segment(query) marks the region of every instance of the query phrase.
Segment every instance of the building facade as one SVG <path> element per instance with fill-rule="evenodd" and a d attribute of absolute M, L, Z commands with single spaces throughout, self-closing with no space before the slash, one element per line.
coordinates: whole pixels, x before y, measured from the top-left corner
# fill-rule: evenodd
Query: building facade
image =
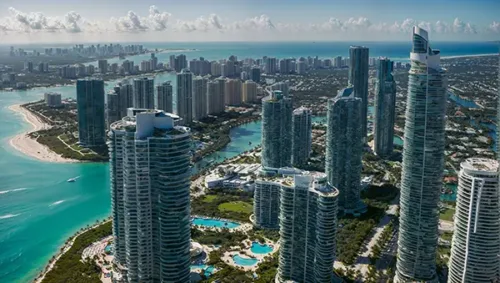
<path fill-rule="evenodd" d="M 261 75 L 261 71 L 260 67 L 256 66 L 255 66 L 251 68 L 250 79 L 255 82 L 258 83 L 260 83 Z"/>
<path fill-rule="evenodd" d="M 226 105 L 237 106 L 241 105 L 242 101 L 242 84 L 240 80 L 238 79 L 227 79 L 225 83 L 225 103 Z"/>
<path fill-rule="evenodd" d="M 312 143 L 312 113 L 310 109 L 304 107 L 300 107 L 293 111 L 292 122 L 292 165 L 296 167 L 300 167 L 306 164 L 310 156 Z"/>
<path fill-rule="evenodd" d="M 338 190 L 328 184 L 326 175 L 322 173 L 306 173 L 302 175 L 295 175 L 289 185 L 282 186 L 280 202 L 280 240 L 279 265 L 275 281 L 280 283 L 291 282 L 304 282 L 308 283 L 325 282 L 333 282 L 333 266 L 335 258 L 337 221 L 338 198 L 339 194 Z"/>
<path fill-rule="evenodd" d="M 340 91 L 337 97 L 328 101 L 326 149 L 325 171 L 327 174 L 329 183 L 339 190 L 339 210 L 341 210 L 346 214 L 352 214 L 356 216 L 365 211 L 366 207 L 361 200 L 360 195 L 360 186 L 362 166 L 363 142 L 361 127 L 362 100 L 355 95 L 353 86 Z"/>
<path fill-rule="evenodd" d="M 77 108 L 79 143 L 83 146 L 92 147 L 105 145 L 106 138 L 105 133 L 106 129 L 105 118 L 105 106 L 104 83 L 102 80 L 88 79 L 77 81 Z"/>
<path fill-rule="evenodd" d="M 109 130 L 110 125 L 115 122 L 121 119 L 120 114 L 120 99 L 119 94 L 115 93 L 115 91 L 114 90 L 107 93 L 106 112 L 107 120 L 106 118 L 107 123 L 107 127 Z"/>
<path fill-rule="evenodd" d="M 271 86 L 271 90 L 277 90 L 281 91 L 283 95 L 288 96 L 289 94 L 289 86 L 287 82 L 277 82 Z"/>
<path fill-rule="evenodd" d="M 357 46 L 351 46 L 349 51 L 350 55 L 349 74 L 348 78 L 349 80 L 349 85 L 353 87 L 354 89 L 355 96 L 362 100 L 361 124 L 361 128 L 363 139 L 365 140 L 367 135 L 368 107 L 368 89 L 369 67 L 369 50 L 367 47 Z"/>
<path fill-rule="evenodd" d="M 44 94 L 44 100 L 47 106 L 51 108 L 57 108 L 62 106 L 62 102 L 61 95 L 60 93 L 56 93 L 50 92 Z"/>
<path fill-rule="evenodd" d="M 400 215 L 397 268 L 395 282 L 411 282 L 416 281 L 437 282 L 436 269 L 436 250 L 437 252 L 439 214 L 438 210 L 444 165 L 445 129 L 445 118 L 447 98 L 447 82 L 445 71 L 440 65 L 440 56 L 439 51 L 432 50 L 429 45 L 428 35 L 426 31 L 417 27 L 413 27 L 413 47 L 410 55 L 411 67 L 409 74 L 403 157 L 401 180 Z"/>
<path fill-rule="evenodd" d="M 292 120 L 292 114 L 293 110 L 291 98 L 283 95 L 281 91 L 273 91 L 270 95 L 262 99 L 262 153 L 261 162 L 263 167 L 278 168 L 291 166 Z"/>
<path fill-rule="evenodd" d="M 193 119 L 192 96 L 193 92 L 192 85 L 192 74 L 188 69 L 184 69 L 179 73 L 177 73 L 177 92 L 175 98 L 175 109 L 176 114 L 182 118 L 185 124 L 189 124 L 192 123 Z"/>
<path fill-rule="evenodd" d="M 257 85 L 254 81 L 248 80 L 242 84 L 242 98 L 243 102 L 248 103 L 252 103 L 256 101 L 257 97 Z"/>
<path fill-rule="evenodd" d="M 134 107 L 137 108 L 150 109 L 154 109 L 154 78 L 138 78 L 133 80 L 134 88 Z"/>
<path fill-rule="evenodd" d="M 157 86 L 157 109 L 162 110 L 168 113 L 173 113 L 173 88 L 170 81 L 167 81 L 162 84 Z"/>
<path fill-rule="evenodd" d="M 481 283 L 494 282 L 498 278 L 500 271 L 500 261 L 498 256 L 500 251 L 500 203 L 498 162 L 490 159 L 470 158 L 461 164 L 454 222 L 454 228 L 448 278 L 448 283 L 475 282 Z"/>
<path fill-rule="evenodd" d="M 110 169 L 115 263 L 117 267 L 117 273 L 121 274 L 126 282 L 190 282 L 190 178 L 191 174 L 190 153 L 192 146 L 191 136 L 189 128 L 176 126 L 174 115 L 162 111 L 129 109 L 129 116 L 112 124 L 109 135 Z"/>
<path fill-rule="evenodd" d="M 207 110 L 208 114 L 212 115 L 217 114 L 224 112 L 225 106 L 224 98 L 223 93 L 220 88 L 220 85 L 218 81 L 210 81 L 209 83 L 208 81 L 207 103 Z"/>
<path fill-rule="evenodd" d="M 394 62 L 386 58 L 380 58 L 378 62 L 377 71 L 377 78 L 375 94 L 375 107 L 374 130 L 374 150 L 376 154 L 382 157 L 386 157 L 392 154 L 393 148 L 395 115 L 396 101 L 396 84 L 392 74 Z"/>
<path fill-rule="evenodd" d="M 193 98 L 192 102 L 193 114 L 193 119 L 197 121 L 208 116 L 207 105 L 208 83 L 208 79 L 200 76 L 193 79 Z"/>

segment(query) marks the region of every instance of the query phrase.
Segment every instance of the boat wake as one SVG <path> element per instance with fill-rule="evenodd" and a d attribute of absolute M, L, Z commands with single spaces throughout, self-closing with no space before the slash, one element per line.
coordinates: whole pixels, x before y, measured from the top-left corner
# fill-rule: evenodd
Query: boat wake
<path fill-rule="evenodd" d="M 64 200 L 60 200 L 55 202 L 54 202 L 49 205 L 49 207 L 55 206 L 60 204 L 66 201 Z"/>
<path fill-rule="evenodd" d="M 27 190 L 27 188 L 19 188 L 17 189 L 8 190 L 4 191 L 0 191 L 0 195 L 2 194 L 6 194 L 11 192 L 15 192 Z"/>
<path fill-rule="evenodd" d="M 19 214 L 5 214 L 7 215 L 2 215 L 1 214 L 0 219 L 7 219 L 15 217 L 21 215 Z"/>

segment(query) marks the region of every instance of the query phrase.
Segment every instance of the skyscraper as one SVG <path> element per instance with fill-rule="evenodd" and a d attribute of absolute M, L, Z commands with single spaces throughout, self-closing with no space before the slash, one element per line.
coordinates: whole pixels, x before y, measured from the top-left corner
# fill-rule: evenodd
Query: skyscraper
<path fill-rule="evenodd" d="M 257 85 L 254 81 L 248 80 L 244 82 L 242 86 L 242 98 L 243 102 L 247 103 L 251 102 L 249 103 L 255 102 L 257 95 Z"/>
<path fill-rule="evenodd" d="M 283 82 L 278 82 L 272 85 L 271 88 L 273 90 L 277 90 L 281 91 L 283 95 L 288 96 L 289 94 L 289 87 L 288 82 L 281 81 Z"/>
<path fill-rule="evenodd" d="M 261 160 L 264 167 L 278 168 L 290 166 L 291 164 L 291 146 L 292 138 L 291 134 L 292 128 L 292 111 L 293 111 L 291 98 L 283 95 L 281 91 L 274 91 L 268 96 L 262 99 L 262 156 Z"/>
<path fill-rule="evenodd" d="M 292 122 L 292 166 L 300 167 L 306 163 L 310 156 L 311 151 L 312 139 L 312 114 L 309 109 L 304 107 L 300 107 L 293 111 Z"/>
<path fill-rule="evenodd" d="M 350 51 L 349 79 L 349 83 L 354 89 L 355 96 L 362 100 L 361 115 L 361 129 L 362 133 L 363 141 L 366 139 L 367 133 L 367 126 L 368 104 L 368 89 L 369 67 L 369 50 L 367 47 L 357 46 L 351 46 L 349 51 Z"/>
<path fill-rule="evenodd" d="M 191 169 L 190 162 L 190 152 L 192 145 L 190 129 L 174 125 L 176 117 L 171 114 L 160 111 L 149 110 L 141 113 L 133 109 L 129 109 L 129 116 L 112 124 L 109 136 L 110 168 L 115 262 L 130 283 L 137 282 L 190 282 L 190 198 L 189 194 Z"/>
<path fill-rule="evenodd" d="M 114 90 L 107 93 L 107 104 L 106 102 L 107 109 L 107 127 L 108 129 L 110 125 L 116 121 L 120 120 L 123 117 L 120 117 L 120 100 L 119 93 L 116 93 Z"/>
<path fill-rule="evenodd" d="M 439 51 L 430 49 L 427 32 L 419 27 L 413 27 L 413 47 L 410 55 L 411 65 L 409 76 L 405 126 L 403 159 L 401 179 L 400 216 L 397 269 L 395 282 L 425 281 L 437 282 L 436 269 L 436 255 L 438 236 L 438 226 L 439 216 L 438 207 L 444 166 L 445 122 L 447 81 L 445 71 L 441 68 Z"/>
<path fill-rule="evenodd" d="M 99 59 L 101 60 L 98 60 L 98 67 L 101 74 L 106 74 L 108 71 L 108 64 L 107 60 L 103 59 Z"/>
<path fill-rule="evenodd" d="M 363 149 L 361 125 L 362 100 L 355 95 L 353 86 L 340 91 L 337 97 L 328 101 L 328 108 L 327 123 L 325 171 L 327 174 L 329 183 L 339 190 L 339 209 L 348 214 L 358 215 L 366 210 L 366 207 L 360 199 L 360 186 L 362 166 L 362 157 Z"/>
<path fill-rule="evenodd" d="M 500 248 L 500 200 L 498 162 L 490 159 L 470 158 L 461 163 L 455 216 L 454 217 L 454 228 L 448 278 L 448 283 L 475 282 L 494 282 L 498 277 L 500 269 L 500 261 L 498 255 Z"/>
<path fill-rule="evenodd" d="M 79 142 L 81 145 L 90 147 L 106 145 L 105 144 L 106 137 L 105 136 L 106 127 L 105 120 L 105 109 L 104 82 L 101 80 L 91 79 L 77 80 L 77 107 Z"/>
<path fill-rule="evenodd" d="M 207 102 L 207 110 L 208 114 L 218 114 L 224 112 L 225 106 L 224 98 L 224 94 L 221 90 L 219 82 L 217 80 L 215 81 L 211 81 L 208 83 Z"/>
<path fill-rule="evenodd" d="M 197 121 L 203 118 L 207 117 L 208 113 L 207 111 L 207 107 L 208 79 L 200 76 L 193 79 L 193 97 L 192 101 L 193 115 L 193 119 Z"/>
<path fill-rule="evenodd" d="M 377 78 L 375 98 L 375 111 L 374 134 L 374 143 L 375 153 L 381 157 L 385 157 L 391 154 L 393 149 L 395 115 L 396 88 L 396 84 L 392 75 L 393 66 L 393 62 L 386 58 L 380 58 L 378 62 L 377 71 Z"/>
<path fill-rule="evenodd" d="M 265 61 L 265 73 L 269 75 L 273 75 L 276 74 L 277 68 L 277 60 L 276 58 L 272 58 L 268 57 Z"/>
<path fill-rule="evenodd" d="M 177 91 L 175 99 L 176 107 L 176 114 L 182 118 L 185 124 L 190 124 L 193 118 L 192 99 L 192 74 L 188 69 L 184 69 L 179 73 L 177 73 Z"/>
<path fill-rule="evenodd" d="M 134 86 L 134 107 L 137 108 L 150 109 L 154 109 L 154 78 L 138 78 L 133 80 Z"/>
<path fill-rule="evenodd" d="M 173 89 L 170 81 L 167 81 L 162 84 L 157 86 L 157 109 L 162 110 L 168 113 L 173 113 Z"/>
<path fill-rule="evenodd" d="M 238 79 L 227 79 L 225 85 L 225 101 L 226 105 L 237 106 L 241 105 L 242 99 L 242 85 L 240 80 Z"/>
<path fill-rule="evenodd" d="M 259 83 L 261 78 L 261 70 L 258 66 L 254 66 L 253 68 L 252 66 L 250 77 L 251 80 L 257 83 Z"/>
<path fill-rule="evenodd" d="M 302 175 L 295 175 L 291 186 L 283 185 L 281 190 L 280 207 L 280 238 L 279 265 L 276 277 L 276 282 L 332 282 L 333 276 L 332 270 L 335 257 L 336 241 L 338 190 L 328 184 L 324 173 L 306 173 Z"/>

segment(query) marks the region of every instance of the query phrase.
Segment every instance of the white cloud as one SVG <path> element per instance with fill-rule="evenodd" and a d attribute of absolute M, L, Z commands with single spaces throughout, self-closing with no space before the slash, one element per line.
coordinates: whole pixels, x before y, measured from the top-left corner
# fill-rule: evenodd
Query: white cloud
<path fill-rule="evenodd" d="M 500 22 L 493 21 L 493 23 L 489 25 L 489 30 L 495 33 L 500 33 Z"/>
<path fill-rule="evenodd" d="M 458 18 L 455 18 L 452 27 L 453 32 L 457 33 L 476 34 L 477 32 L 475 28 L 470 23 L 466 23 L 462 21 Z"/>
<path fill-rule="evenodd" d="M 264 14 L 262 15 L 251 18 L 248 18 L 242 21 L 237 21 L 229 25 L 230 30 L 231 29 L 240 30 L 254 30 L 258 31 L 267 30 L 275 30 L 276 28 L 272 21 L 271 20 L 267 15 Z"/>
<path fill-rule="evenodd" d="M 206 18 L 202 16 L 193 21 L 186 21 L 178 20 L 175 29 L 180 31 L 189 32 L 198 31 L 207 32 L 211 30 L 223 30 L 225 27 L 222 25 L 221 20 L 216 14 L 211 14 Z"/>
<path fill-rule="evenodd" d="M 154 5 L 149 7 L 149 15 L 148 19 L 153 30 L 159 31 L 166 30 L 168 25 L 168 20 L 170 19 L 171 15 L 170 13 L 166 12 L 160 12 L 158 8 Z"/>

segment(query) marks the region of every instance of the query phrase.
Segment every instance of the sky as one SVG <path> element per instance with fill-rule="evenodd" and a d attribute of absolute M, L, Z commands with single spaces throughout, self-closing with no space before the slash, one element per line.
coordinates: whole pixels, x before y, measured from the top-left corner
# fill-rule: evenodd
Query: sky
<path fill-rule="evenodd" d="M 500 0 L 329 0 L 164 0 L 160 1 L 116 0 L 0 0 L 0 44 L 20 43 L 129 42 L 243 41 L 391 41 L 409 40 L 412 26 L 417 25 L 428 30 L 432 40 L 445 41 L 487 41 L 500 40 Z"/>

